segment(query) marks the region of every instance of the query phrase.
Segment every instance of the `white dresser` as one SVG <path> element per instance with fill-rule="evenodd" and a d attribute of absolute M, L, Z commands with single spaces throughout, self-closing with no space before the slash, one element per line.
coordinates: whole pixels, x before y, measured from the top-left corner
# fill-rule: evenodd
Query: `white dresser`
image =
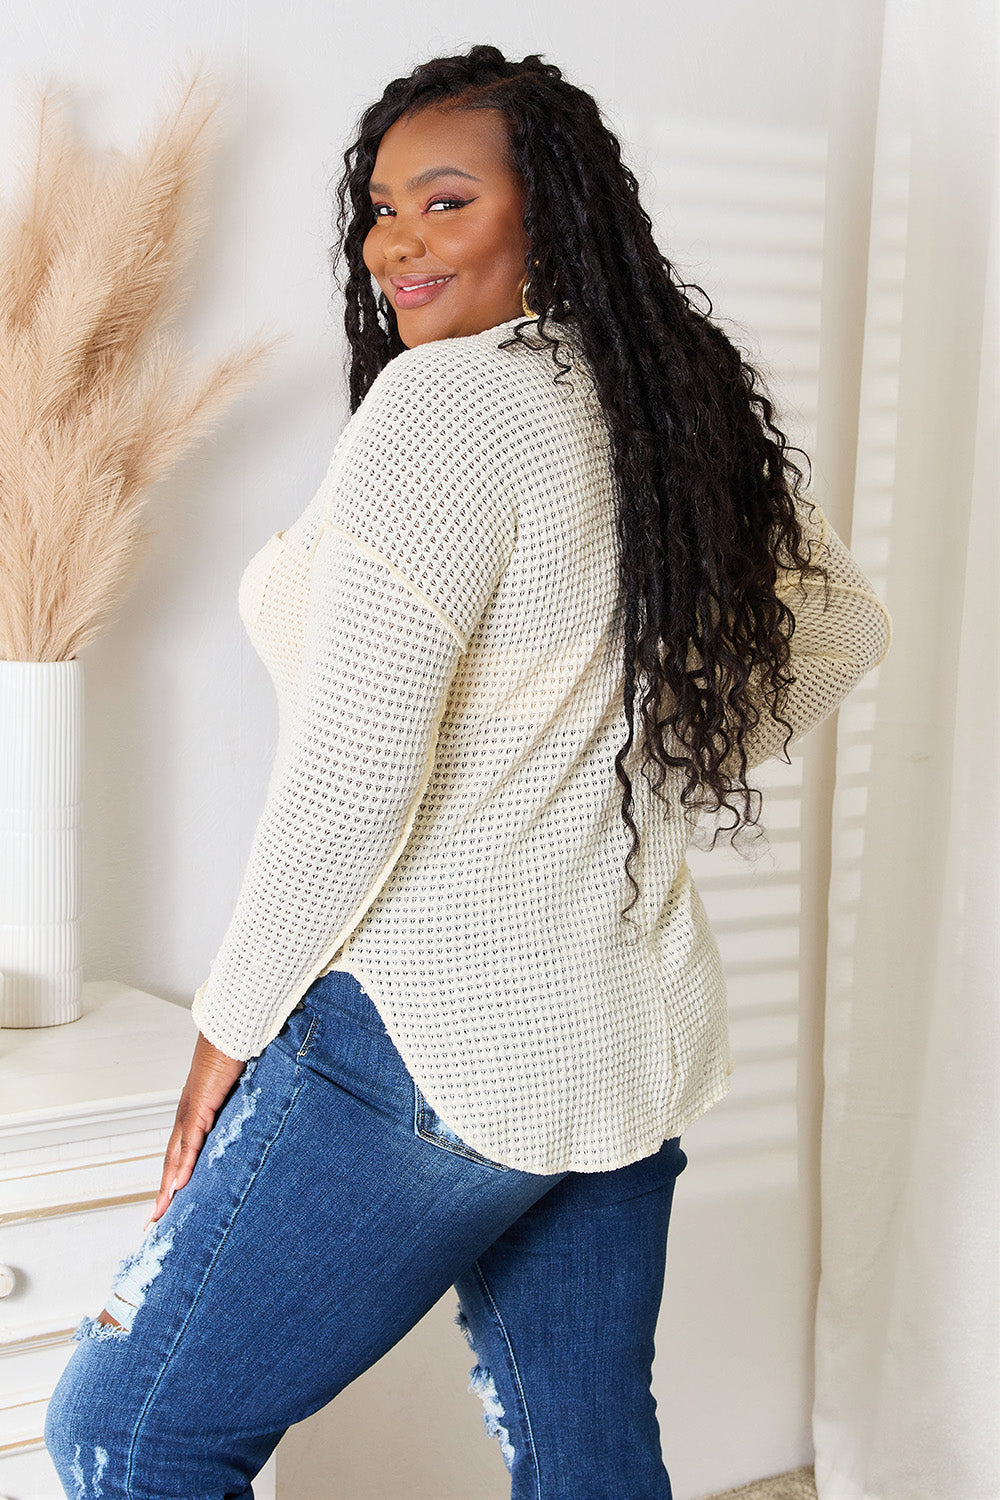
<path fill-rule="evenodd" d="M 118 1261 L 138 1243 L 158 1188 L 164 1151 L 197 1036 L 189 1011 L 112 980 L 84 985 L 84 1014 L 77 1021 L 57 1027 L 0 1030 L 0 1500 L 65 1500 L 41 1439 L 47 1400 L 73 1348 L 69 1338 L 81 1317 L 101 1311 Z M 255 1500 L 275 1500 L 274 1457 L 254 1483 Z"/>

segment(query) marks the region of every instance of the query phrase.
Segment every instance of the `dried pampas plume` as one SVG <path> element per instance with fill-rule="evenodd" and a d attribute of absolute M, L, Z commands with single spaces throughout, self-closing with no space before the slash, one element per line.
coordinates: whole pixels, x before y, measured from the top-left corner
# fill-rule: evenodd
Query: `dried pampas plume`
<path fill-rule="evenodd" d="M 26 662 L 72 659 L 113 618 L 150 533 L 138 530 L 147 489 L 216 422 L 229 400 L 256 380 L 261 359 L 279 340 L 259 337 L 197 376 L 182 368 L 182 349 L 169 324 L 189 289 L 178 282 L 205 225 L 203 175 L 216 140 L 219 95 L 206 85 L 198 71 L 157 127 L 143 137 L 134 157 L 116 151 L 98 160 L 71 136 L 64 94 L 49 87 L 37 93 L 37 137 L 23 184 L 23 204 L 0 209 L 0 657 Z"/>

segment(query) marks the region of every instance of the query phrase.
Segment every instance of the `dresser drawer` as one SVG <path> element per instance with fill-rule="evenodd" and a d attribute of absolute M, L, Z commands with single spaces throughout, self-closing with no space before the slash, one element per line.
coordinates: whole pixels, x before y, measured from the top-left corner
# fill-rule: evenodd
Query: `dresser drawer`
<path fill-rule="evenodd" d="M 0 1300 L 0 1500 L 60 1500 L 61 1489 L 42 1443 L 46 1405 L 51 1392 L 74 1348 L 70 1337 L 83 1315 L 99 1313 L 120 1260 L 139 1243 L 158 1187 L 169 1128 L 169 1114 L 159 1109 L 154 1115 L 118 1121 L 110 1132 L 94 1121 L 55 1142 L 47 1132 L 27 1134 L 18 1141 L 18 1150 L 0 1155 L 0 1262 L 9 1274 L 4 1284 L 11 1288 Z"/>
<path fill-rule="evenodd" d="M 139 1245 L 158 1190 L 164 1154 L 196 1038 L 189 1011 L 111 980 L 85 983 L 82 1016 L 70 1025 L 22 1029 L 0 1028 L 0 1262 L 14 1273 L 10 1294 L 0 1297 L 0 1500 L 65 1500 L 42 1440 L 47 1402 L 74 1347 L 70 1337 L 84 1315 L 95 1316 L 103 1307 L 119 1262 Z M 256 1500 L 275 1500 L 274 1458 L 253 1484 Z"/>
<path fill-rule="evenodd" d="M 0 1392 L 10 1387 L 4 1372 L 13 1351 L 62 1332 L 67 1338 L 85 1312 L 98 1313 L 115 1270 L 122 1257 L 138 1244 L 158 1188 L 168 1130 L 132 1131 L 117 1140 L 98 1139 L 86 1142 L 86 1154 L 26 1153 L 17 1168 L 0 1167 L 0 1262 L 12 1272 L 13 1288 L 0 1301 L 0 1349 L 6 1356 L 0 1363 Z"/>
<path fill-rule="evenodd" d="M 0 1450 L 0 1500 L 65 1500 L 65 1495 L 44 1446 L 40 1440 L 13 1449 Z M 40 1432 L 45 1410 L 33 1419 L 33 1426 Z"/>
<path fill-rule="evenodd" d="M 43 1220 L 9 1224 L 0 1231 L 0 1254 L 13 1276 L 13 1291 L 0 1301 L 0 1403 L 16 1389 L 12 1371 L 17 1353 L 31 1351 L 58 1340 L 67 1341 L 84 1314 L 96 1315 L 102 1308 L 115 1271 L 122 1257 L 139 1244 L 152 1200 L 145 1194 L 141 1202 L 97 1207 Z"/>

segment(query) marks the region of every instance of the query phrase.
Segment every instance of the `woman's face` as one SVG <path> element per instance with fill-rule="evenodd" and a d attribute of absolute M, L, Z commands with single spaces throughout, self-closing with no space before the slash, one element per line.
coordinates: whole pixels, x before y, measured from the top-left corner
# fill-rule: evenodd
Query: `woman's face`
<path fill-rule="evenodd" d="M 364 262 L 395 311 L 400 337 L 407 348 L 444 338 L 475 334 L 514 318 L 522 311 L 521 292 L 530 242 L 523 225 L 525 195 L 522 177 L 510 164 L 505 119 L 497 109 L 450 111 L 429 105 L 414 116 L 397 120 L 382 136 L 369 185 L 375 221 L 364 242 Z"/>

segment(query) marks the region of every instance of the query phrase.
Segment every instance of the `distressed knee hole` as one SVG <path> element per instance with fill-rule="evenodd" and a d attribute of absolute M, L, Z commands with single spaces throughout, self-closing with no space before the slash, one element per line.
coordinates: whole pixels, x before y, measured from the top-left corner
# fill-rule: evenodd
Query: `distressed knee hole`
<path fill-rule="evenodd" d="M 114 1278 L 106 1307 L 98 1317 L 85 1316 L 74 1331 L 73 1342 L 88 1339 L 106 1340 L 125 1337 L 130 1333 L 135 1317 L 142 1306 L 149 1288 L 162 1269 L 165 1258 L 173 1244 L 176 1233 L 193 1210 L 195 1204 L 188 1204 L 165 1229 L 160 1220 L 153 1223 L 137 1250 L 126 1257 L 120 1264 Z"/>
<path fill-rule="evenodd" d="M 99 1445 L 94 1448 L 89 1481 L 84 1471 L 81 1445 L 76 1443 L 73 1463 L 69 1469 L 75 1488 L 74 1500 L 85 1500 L 88 1496 L 99 1497 L 103 1494 L 102 1477 L 108 1461 L 108 1452 Z"/>
<path fill-rule="evenodd" d="M 469 1346 L 476 1358 L 476 1363 L 470 1372 L 469 1392 L 480 1396 L 484 1409 L 483 1420 L 487 1435 L 498 1439 L 506 1468 L 511 1471 L 515 1453 L 508 1430 L 500 1420 L 506 1413 L 500 1401 L 494 1380 L 489 1370 L 481 1364 L 474 1348 L 467 1318 L 460 1306 L 455 1320 L 461 1329 Z"/>
<path fill-rule="evenodd" d="M 109 1322 L 101 1316 L 96 1317 L 86 1316 L 81 1319 L 72 1336 L 72 1341 L 77 1342 L 87 1339 L 98 1340 L 108 1340 L 120 1337 L 126 1337 L 129 1330 L 115 1322 Z"/>

